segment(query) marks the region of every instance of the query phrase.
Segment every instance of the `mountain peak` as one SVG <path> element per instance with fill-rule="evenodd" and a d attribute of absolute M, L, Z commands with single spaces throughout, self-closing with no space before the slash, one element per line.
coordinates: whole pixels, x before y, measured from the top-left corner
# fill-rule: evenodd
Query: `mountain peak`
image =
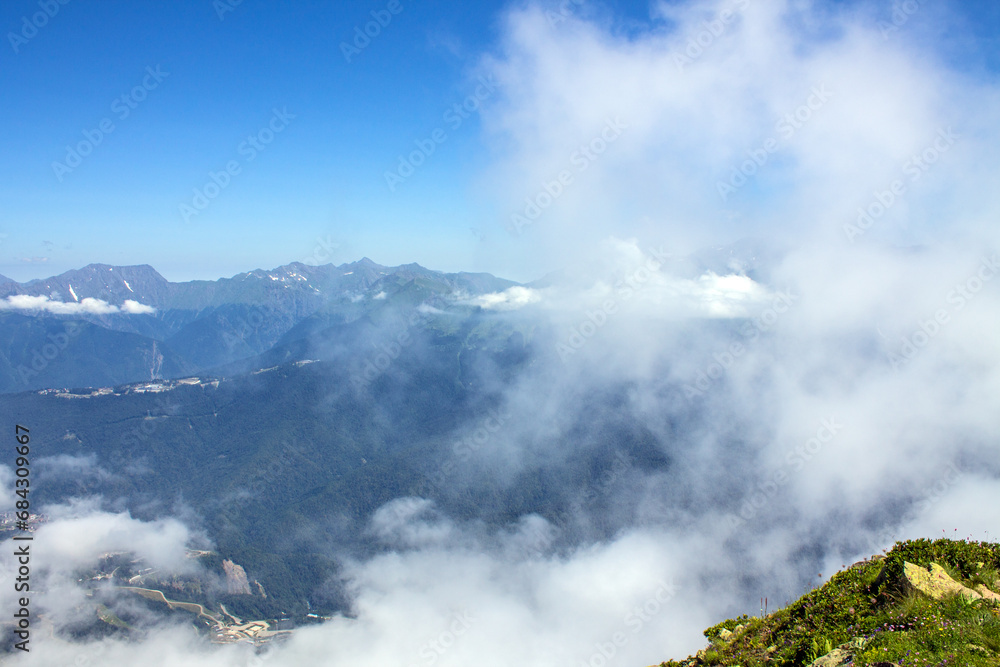
<path fill-rule="evenodd" d="M 121 266 L 98 263 L 91 263 L 79 269 L 65 272 L 53 278 L 71 277 L 76 278 L 88 275 L 100 275 L 107 274 L 124 276 L 129 279 L 143 278 L 161 283 L 169 282 L 151 266 L 147 264 Z"/>
<path fill-rule="evenodd" d="M 170 283 L 152 267 L 147 265 L 116 266 L 98 263 L 94 263 L 47 278 L 34 280 L 21 284 L 13 281 L 4 285 L 2 296 L 18 294 L 47 297 L 53 301 L 66 302 L 78 302 L 87 298 L 93 298 L 115 305 L 120 305 L 128 300 L 135 301 L 148 305 L 157 306 L 170 287 Z"/>
<path fill-rule="evenodd" d="M 411 271 L 415 271 L 435 273 L 441 273 L 443 272 L 428 269 L 417 263 L 412 262 L 410 263 L 401 265 L 396 269 L 403 269 Z"/>

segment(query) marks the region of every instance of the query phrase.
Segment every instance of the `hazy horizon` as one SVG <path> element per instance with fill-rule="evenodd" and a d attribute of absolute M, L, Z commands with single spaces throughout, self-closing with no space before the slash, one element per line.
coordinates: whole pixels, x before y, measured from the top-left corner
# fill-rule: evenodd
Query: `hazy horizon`
<path fill-rule="evenodd" d="M 275 6 L 261 0 L 184 2 L 163 9 L 66 1 L 36 34 L 5 52 L 0 82 L 19 93 L 0 114 L 11 130 L 0 175 L 0 274 L 16 279 L 54 275 L 90 263 L 149 264 L 170 280 L 213 279 L 315 258 L 337 265 L 367 257 L 389 267 L 414 262 L 437 272 L 483 272 L 522 283 L 561 273 L 530 287 L 356 275 L 324 293 L 275 279 L 233 295 L 202 294 L 162 312 L 142 303 L 44 305 L 48 295 L 17 295 L 16 308 L 39 311 L 10 325 L 13 352 L 41 350 L 69 317 L 87 311 L 88 345 L 57 359 L 124 358 L 151 378 L 161 367 L 227 369 L 232 373 L 186 403 L 154 409 L 129 394 L 76 397 L 19 393 L 39 421 L 59 425 L 39 479 L 80 484 L 51 505 L 35 544 L 49 593 L 35 603 L 63 630 L 87 615 L 76 572 L 108 550 L 131 549 L 164 572 L 197 573 L 222 586 L 183 551 L 223 543 L 245 504 L 261 498 L 299 513 L 281 558 L 323 557 L 337 570 L 300 599 L 349 597 L 351 606 L 263 654 L 271 665 L 646 665 L 698 651 L 705 627 L 755 609 L 758 597 L 787 602 L 851 563 L 907 537 L 995 537 L 1000 516 L 1000 342 L 1000 191 L 995 186 L 1000 158 L 1000 5 L 983 2 L 748 0 L 494 2 L 472 7 L 406 1 Z M 13 665 L 61 665 L 94 651 L 125 664 L 246 665 L 255 660 L 236 646 L 211 646 L 186 625 L 149 623 L 142 638 L 44 642 Z M 201 479 L 202 505 L 169 486 L 157 492 L 147 458 L 73 429 L 91 407 L 115 435 L 125 413 L 169 444 L 198 442 L 231 487 Z M 234 462 L 290 474 L 271 459 L 337 461 L 327 478 L 277 482 Z M 76 167 L 55 166 L 107 116 L 114 126 Z M 19 0 L 0 9 L 0 24 L 13 31 L 41 5 Z M 287 445 L 264 412 L 296 410 Z M 112 104 L 136 85 L 145 99 L 123 118 Z M 0 461 L 2 488 L 13 488 L 11 461 Z M 0 607 L 12 606 L 14 591 L 3 586 Z"/>

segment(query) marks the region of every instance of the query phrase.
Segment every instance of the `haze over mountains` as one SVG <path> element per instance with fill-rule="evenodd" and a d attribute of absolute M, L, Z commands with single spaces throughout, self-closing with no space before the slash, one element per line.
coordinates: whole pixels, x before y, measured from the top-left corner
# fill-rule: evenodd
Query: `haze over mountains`
<path fill-rule="evenodd" d="M 347 336 L 357 346 L 376 324 L 407 304 L 439 309 L 461 318 L 504 311 L 526 304 L 508 303 L 508 289 L 521 286 L 523 296 L 537 289 L 567 287 L 571 277 L 554 274 L 527 286 L 487 274 L 461 273 L 448 274 L 412 264 L 386 268 L 366 258 L 349 264 L 316 266 L 294 263 L 268 271 L 256 270 L 214 281 L 169 282 L 149 266 L 114 266 L 94 264 L 45 279 L 0 285 L 0 393 L 55 387 L 109 386 L 158 378 L 175 378 L 218 370 L 227 373 L 253 369 L 252 358 L 270 351 L 266 364 L 305 359 L 317 336 Z M 730 247 L 706 250 L 690 258 L 671 258 L 671 267 L 679 277 L 691 279 L 717 272 L 753 271 L 767 250 L 745 241 Z M 74 352 L 63 355 L 64 341 L 72 340 Z M 243 359 L 246 364 L 222 368 Z"/>
<path fill-rule="evenodd" d="M 192 132 L 162 160 L 140 141 L 131 145 L 141 169 L 118 190 L 128 159 L 114 152 L 137 136 L 173 142 L 173 116 L 150 100 L 52 195 L 59 207 L 33 210 L 39 191 L 18 176 L 19 229 L 51 214 L 65 234 L 4 239 L 5 273 L 33 268 L 40 252 L 105 252 L 76 227 L 81 201 L 95 202 L 85 217 L 132 236 L 103 256 L 189 265 L 245 257 L 302 257 L 322 224 L 374 257 L 401 257 L 378 245 L 414 243 L 414 259 L 456 252 L 456 267 L 515 267 L 520 284 L 486 274 L 443 273 L 413 265 L 289 266 L 173 285 L 147 267 L 92 266 L 31 284 L 0 283 L 0 421 L 31 430 L 32 576 L 33 651 L 10 660 L 17 667 L 77 664 L 272 666 L 641 667 L 703 648 L 702 631 L 722 620 L 792 601 L 842 567 L 909 537 L 988 537 L 1000 522 L 1000 198 L 1000 83 L 986 56 L 955 60 L 956 48 L 987 48 L 960 19 L 984 16 L 982 4 L 700 0 L 643 5 L 645 20 L 610 16 L 596 3 L 516 4 L 496 16 L 496 49 L 419 35 L 435 59 L 477 50 L 468 65 L 497 85 L 471 121 L 441 144 L 429 138 L 454 89 L 429 95 L 427 117 L 400 103 L 400 142 L 369 134 L 282 151 L 369 122 L 362 93 L 301 116 L 186 228 L 176 218 L 176 202 L 221 165 L 236 136 Z M 336 53 L 328 25 L 274 3 L 243 2 L 222 21 L 201 5 L 219 35 L 288 39 L 266 16 L 318 31 L 313 52 Z M 362 78 L 379 67 L 422 88 L 395 38 L 438 7 L 407 6 L 341 75 Z M 258 49 L 253 60 L 277 67 L 260 90 L 220 69 L 251 131 L 256 126 L 242 93 L 314 100 L 323 71 L 308 69 L 309 85 L 294 86 L 287 62 Z M 103 60 L 105 36 L 70 19 L 99 6 L 71 3 L 19 57 L 19 64 L 65 61 L 37 57 L 62 29 L 89 37 Z M 215 644 L 243 620 L 295 626 L 287 640 Z M 16 535 L 16 457 L 0 461 L 1 532 Z M 381 174 L 428 140 L 438 148 L 390 197 Z M 352 198 L 328 164 L 329 150 L 376 185 Z M 123 586 L 208 608 L 224 629 L 184 609 L 169 614 Z M 201 87 L 177 69 L 161 92 L 188 90 L 176 116 L 201 108 Z M 165 45 L 212 46 L 198 31 L 179 31 Z M 9 580 L 0 583 L 0 611 L 21 604 Z M 147 236 L 171 241 L 171 252 L 144 254 Z M 163 164 L 179 195 L 152 188 Z M 0 573 L 18 572 L 14 548 L 3 548 Z M 63 146 L 24 143 L 25 161 Z M 191 73 L 234 61 L 190 59 Z M 461 167 L 478 185 L 464 189 L 453 177 Z"/>
<path fill-rule="evenodd" d="M 506 289 L 515 283 L 483 274 L 444 274 L 413 265 L 389 268 L 364 259 L 355 263 L 317 267 L 296 263 L 268 271 L 258 270 L 215 281 L 170 283 L 149 266 L 117 267 L 95 264 L 43 280 L 0 285 L 0 341 L 4 351 L 0 365 L 0 391 L 8 392 L 39 388 L 107 385 L 194 374 L 299 340 L 320 329 L 351 323 L 421 292 L 424 297 L 473 297 Z M 55 355 L 48 343 L 65 332 L 66 320 L 74 320 L 73 344 L 78 353 Z"/>
<path fill-rule="evenodd" d="M 147 267 L 94 266 L 53 279 L 5 287 L 3 322 L 11 337 L 52 353 L 49 388 L 6 394 L 0 414 L 7 423 L 30 421 L 36 444 L 33 501 L 49 515 L 37 538 L 61 546 L 47 587 L 77 602 L 70 608 L 43 594 L 38 599 L 63 628 L 101 627 L 77 574 L 82 567 L 100 581 L 103 554 L 127 549 L 174 583 L 171 596 L 224 607 L 241 618 L 310 621 L 310 615 L 336 618 L 334 629 L 298 627 L 289 650 L 311 652 L 310 641 L 326 647 L 327 631 L 360 633 L 371 614 L 436 611 L 410 635 L 394 622 L 370 627 L 417 646 L 467 608 L 482 623 L 553 624 L 567 614 L 593 624 L 590 630 L 564 629 L 565 646 L 606 628 L 607 615 L 640 623 L 634 653 L 646 662 L 697 649 L 698 634 L 715 617 L 731 616 L 760 595 L 794 597 L 833 562 L 876 550 L 886 541 L 962 507 L 966 493 L 990 492 L 987 436 L 931 410 L 911 436 L 912 411 L 893 407 L 897 396 L 917 386 L 940 402 L 950 390 L 948 384 L 915 382 L 954 348 L 932 345 L 902 366 L 893 361 L 899 345 L 855 324 L 848 332 L 826 293 L 828 281 L 810 282 L 797 268 L 814 256 L 807 249 L 776 253 L 745 243 L 686 258 L 612 238 L 605 246 L 606 267 L 573 267 L 527 286 L 480 274 L 444 274 L 412 265 L 387 269 L 371 263 L 258 271 L 215 282 L 170 285 Z M 959 277 L 969 257 L 941 258 L 923 249 L 886 253 L 912 285 L 932 256 Z M 161 622 L 109 588 L 97 588 L 105 609 L 140 626 L 160 627 Z M 882 389 L 876 396 L 841 386 L 841 364 L 864 369 Z M 173 380 L 165 373 L 176 340 L 215 352 L 176 362 Z M 533 612 L 508 596 L 525 585 L 546 597 L 544 608 Z M 223 559 L 245 571 L 242 589 L 219 580 Z M 628 610 L 652 597 L 664 612 L 643 621 Z M 962 449 L 938 448 L 937 428 L 966 438 Z M 875 453 L 877 473 L 859 477 L 858 459 Z M 183 548 L 213 551 L 212 562 L 184 559 Z M 982 294 L 975 303 L 990 312 L 997 297 Z M 957 319 L 950 336 L 976 336 Z M 948 481 L 927 501 L 946 464 Z M 857 484 L 857 498 L 843 496 L 844 484 Z M 83 530 L 94 537 L 78 544 L 69 537 Z M 143 382 L 108 381 L 133 373 Z M 148 365 L 154 344 L 163 361 Z M 873 436 L 892 433 L 874 450 Z M 774 570 L 784 557 L 795 565 Z"/>
<path fill-rule="evenodd" d="M 669 470 L 672 455 L 657 444 L 659 436 L 621 411 L 629 383 L 607 382 L 560 419 L 574 441 L 573 456 L 545 462 L 495 449 L 502 439 L 537 436 L 511 403 L 508 395 L 524 382 L 559 381 L 569 360 L 622 325 L 616 318 L 667 297 L 656 318 L 696 322 L 699 337 L 732 336 L 779 296 L 753 279 L 760 251 L 748 242 L 683 259 L 616 241 L 608 249 L 624 261 L 595 296 L 573 269 L 526 286 L 484 274 L 445 274 L 414 265 L 383 267 L 366 260 L 339 266 L 310 267 L 298 264 L 212 282 L 170 284 L 149 267 L 90 266 L 46 280 L 4 286 L 2 322 L 9 350 L 34 350 L 46 360 L 36 374 L 24 375 L 30 360 L 7 354 L 13 377 L 0 413 L 9 420 L 31 414 L 34 430 L 46 434 L 36 501 L 57 504 L 81 497 L 106 498 L 138 519 L 154 522 L 183 505 L 204 531 L 201 544 L 240 564 L 269 595 L 222 598 L 238 614 L 258 618 L 349 612 L 352 602 L 340 574 L 345 564 L 424 537 L 399 537 L 397 525 L 444 515 L 474 527 L 488 541 L 518 525 L 504 549 L 517 559 L 613 536 L 640 507 L 627 484 L 648 472 Z M 46 389 L 24 392 L 24 376 Z M 289 532 L 310 536 L 306 541 L 282 539 Z"/>

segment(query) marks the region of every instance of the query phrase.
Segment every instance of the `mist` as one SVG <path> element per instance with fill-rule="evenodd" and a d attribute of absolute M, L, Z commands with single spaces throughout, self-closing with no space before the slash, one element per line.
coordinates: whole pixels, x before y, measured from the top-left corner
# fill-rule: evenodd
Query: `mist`
<path fill-rule="evenodd" d="M 936 26 L 958 22 L 946 5 L 919 4 L 903 21 L 868 2 L 829 7 L 804 0 L 655 3 L 648 26 L 620 26 L 591 4 L 524 5 L 504 14 L 499 48 L 481 57 L 476 73 L 496 78 L 498 91 L 482 108 L 484 140 L 493 157 L 479 191 L 499 230 L 480 252 L 551 277 L 473 300 L 456 294 L 452 305 L 475 306 L 535 324 L 531 361 L 512 379 L 481 371 L 491 399 L 450 434 L 429 474 L 436 480 L 382 506 L 365 526 L 381 553 L 342 555 L 351 612 L 297 631 L 289 641 L 256 656 L 238 647 L 211 647 L 186 627 L 151 628 L 143 641 L 79 644 L 38 637 L 38 648 L 11 664 L 60 666 L 76 659 L 150 665 L 649 665 L 703 648 L 702 630 L 733 615 L 756 613 L 760 597 L 782 605 L 824 581 L 838 569 L 911 537 L 996 537 L 999 504 L 1000 314 L 998 232 L 996 80 L 949 65 Z M 183 547 L 205 537 L 181 519 L 165 517 L 158 524 L 113 514 L 82 501 L 39 531 L 36 542 L 52 587 L 44 606 L 56 625 L 78 598 L 70 571 L 103 551 L 129 547 L 183 569 Z M 469 488 L 508 489 L 532 474 L 556 501 L 552 510 L 512 516 L 497 530 L 489 521 L 518 512 L 485 506 L 474 517 L 456 510 Z M 418 360 L 424 349 L 419 341 L 403 352 Z"/>

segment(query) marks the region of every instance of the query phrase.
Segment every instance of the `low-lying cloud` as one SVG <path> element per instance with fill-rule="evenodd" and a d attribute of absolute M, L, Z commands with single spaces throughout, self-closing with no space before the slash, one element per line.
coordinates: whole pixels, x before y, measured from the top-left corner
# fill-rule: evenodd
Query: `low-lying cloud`
<path fill-rule="evenodd" d="M 12 311 L 45 312 L 57 315 L 93 315 L 126 314 L 132 315 L 143 314 L 156 314 L 156 308 L 132 300 L 125 300 L 121 306 L 112 305 L 103 300 L 90 297 L 84 298 L 78 302 L 66 302 L 50 300 L 47 296 L 13 295 L 0 301 L 0 311 Z"/>
<path fill-rule="evenodd" d="M 539 301 L 542 297 L 537 290 L 520 286 L 515 286 L 501 292 L 491 293 L 480 295 L 471 300 L 471 303 L 487 310 L 514 310 Z"/>
<path fill-rule="evenodd" d="M 344 576 L 354 601 L 353 614 L 305 629 L 265 658 L 272 665 L 643 665 L 690 653 L 703 646 L 702 630 L 728 616 L 752 612 L 759 596 L 788 602 L 850 560 L 871 555 L 902 536 L 995 536 L 1000 495 L 997 438 L 1000 407 L 1000 280 L 991 269 L 999 242 L 997 78 L 959 68 L 946 59 L 936 26 L 956 24 L 948 6 L 925 3 L 900 29 L 886 36 L 874 4 L 777 1 L 656 3 L 649 27 L 611 25 L 586 4 L 555 22 L 537 4 L 507 12 L 500 47 L 481 64 L 498 82 L 498 92 L 481 113 L 498 158 L 485 176 L 500 227 L 613 117 L 629 126 L 507 249 L 542 274 L 556 257 L 572 268 L 562 279 L 488 295 L 477 303 L 485 309 L 538 319 L 532 364 L 502 387 L 503 424 L 486 432 L 486 414 L 458 427 L 453 437 L 476 445 L 456 461 L 448 485 L 454 496 L 487 482 L 503 489 L 526 476 L 562 494 L 572 510 L 560 521 L 524 514 L 491 531 L 476 517 L 459 520 L 430 498 L 396 498 L 377 510 L 366 529 L 388 549 L 375 557 L 346 561 Z M 51 532 L 53 568 L 122 544 L 173 555 L 192 532 L 167 520 L 154 526 L 92 509 Z M 250 664 L 236 649 L 210 647 L 172 628 L 135 644 L 106 643 L 108 654 L 124 664 Z M 891 185 L 950 126 L 959 138 L 900 193 Z M 689 259 L 701 247 L 716 251 L 745 236 L 785 249 L 770 255 Z M 596 482 L 575 466 L 591 451 L 620 454 L 618 471 Z M 44 648 L 14 664 L 55 664 L 86 648 L 38 639 Z M 882 208 L 860 237 L 843 234 L 875 200 Z M 723 200 L 717 187 L 742 170 L 744 181 Z"/>

